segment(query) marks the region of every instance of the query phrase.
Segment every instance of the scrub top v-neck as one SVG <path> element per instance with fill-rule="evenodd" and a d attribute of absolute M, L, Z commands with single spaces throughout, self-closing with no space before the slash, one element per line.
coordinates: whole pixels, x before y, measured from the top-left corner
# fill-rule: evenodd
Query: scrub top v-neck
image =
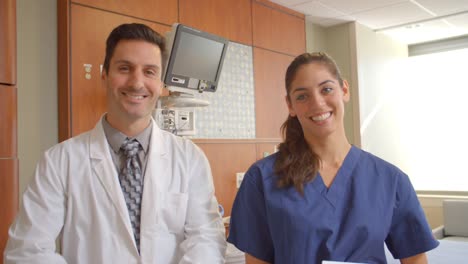
<path fill-rule="evenodd" d="M 356 147 L 352 146 L 330 187 L 328 189 L 319 174 L 310 182 L 304 186 L 304 195 L 299 194 L 294 187 L 280 188 L 276 186 L 277 176 L 273 171 L 276 154 L 259 161 L 252 165 L 245 175 L 232 209 L 230 229 L 228 240 L 241 250 L 259 259 L 272 263 L 320 263 L 324 260 L 370 263 L 386 263 L 384 242 L 396 258 L 404 258 L 427 251 L 436 247 L 438 243 L 433 237 L 413 188 L 407 176 L 393 165 Z"/>

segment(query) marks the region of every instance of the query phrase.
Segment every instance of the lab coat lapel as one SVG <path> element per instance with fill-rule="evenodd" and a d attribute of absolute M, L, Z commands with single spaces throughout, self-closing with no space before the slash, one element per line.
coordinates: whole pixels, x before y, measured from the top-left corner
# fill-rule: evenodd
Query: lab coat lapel
<path fill-rule="evenodd" d="M 168 153 L 168 145 L 169 143 L 164 140 L 164 135 L 155 122 L 153 122 L 153 126 L 148 157 L 144 179 L 144 183 L 141 214 L 141 226 L 142 230 L 146 229 L 146 230 L 155 228 L 155 224 L 157 224 L 157 215 L 160 211 L 161 201 L 161 194 L 167 187 L 171 174 Z M 145 239 L 144 232 L 143 232 L 140 239 Z"/>
<path fill-rule="evenodd" d="M 92 170 L 94 174 L 103 186 L 112 202 L 116 208 L 126 228 L 129 239 L 133 240 L 133 232 L 129 218 L 128 211 L 122 192 L 118 179 L 118 173 L 112 160 L 109 147 L 101 124 L 102 120 L 100 120 L 96 126 L 91 132 L 89 145 Z"/>

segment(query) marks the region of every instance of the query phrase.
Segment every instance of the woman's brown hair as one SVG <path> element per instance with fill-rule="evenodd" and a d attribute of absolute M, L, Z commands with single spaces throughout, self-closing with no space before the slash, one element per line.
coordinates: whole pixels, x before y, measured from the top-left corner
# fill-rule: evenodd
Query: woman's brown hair
<path fill-rule="evenodd" d="M 320 159 L 314 152 L 307 143 L 304 136 L 302 128 L 297 117 L 288 116 L 288 117 L 281 127 L 281 132 L 284 139 L 278 148 L 278 156 L 275 162 L 274 170 L 278 177 L 277 185 L 282 188 L 294 186 L 300 194 L 304 194 L 304 185 L 315 178 L 319 169 L 320 163 Z M 324 52 L 315 52 L 313 53 L 304 53 L 296 57 L 287 68 L 285 79 L 285 84 L 287 95 L 287 99 L 290 103 L 290 97 L 291 85 L 295 78 L 297 71 L 304 65 L 314 63 L 318 63 L 326 66 L 329 71 L 338 81 L 341 87 L 343 87 L 343 80 L 340 72 L 334 60 Z"/>

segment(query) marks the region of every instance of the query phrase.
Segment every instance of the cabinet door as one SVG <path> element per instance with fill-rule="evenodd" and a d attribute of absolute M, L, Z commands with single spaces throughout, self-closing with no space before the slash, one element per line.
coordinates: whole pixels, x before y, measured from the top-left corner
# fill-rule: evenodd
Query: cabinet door
<path fill-rule="evenodd" d="M 18 161 L 15 157 L 10 159 L 0 159 L 0 171 L 2 174 L 0 177 L 0 206 L 1 210 L 0 227 L 0 252 L 3 252 L 7 242 L 8 238 L 8 230 L 10 226 L 13 222 L 17 211 L 18 203 Z"/>
<path fill-rule="evenodd" d="M 252 143 L 237 143 L 196 143 L 205 153 L 210 163 L 212 171 L 216 194 L 218 202 L 223 205 L 226 217 L 231 215 L 232 206 L 237 192 L 236 181 L 236 172 L 244 172 L 256 161 L 256 146 Z"/>
<path fill-rule="evenodd" d="M 296 56 L 306 51 L 305 28 L 305 22 L 304 18 L 288 13 L 282 10 L 277 9 L 255 2 L 252 3 L 253 35 L 253 44 L 254 46 L 276 51 L 294 56 Z"/>
<path fill-rule="evenodd" d="M 71 94 L 70 102 L 71 104 L 71 128 L 73 136 L 93 128 L 96 123 L 106 110 L 106 92 L 100 77 L 101 69 L 104 60 L 105 52 L 105 44 L 107 37 L 113 28 L 122 23 L 130 23 L 134 22 L 146 24 L 162 34 L 170 30 L 170 27 L 108 12 L 78 5 L 72 4 L 71 9 Z"/>
<path fill-rule="evenodd" d="M 277 147 L 281 142 L 279 138 L 277 141 L 273 142 L 257 142 L 256 145 L 256 159 L 259 160 L 273 154 L 277 151 Z"/>
<path fill-rule="evenodd" d="M 254 64 L 255 86 L 256 138 L 281 138 L 280 127 L 286 119 L 289 113 L 285 99 L 286 91 L 284 81 L 286 70 L 288 66 L 294 57 L 274 52 L 259 48 L 254 48 Z"/>
<path fill-rule="evenodd" d="M 121 0 L 117 1 L 113 0 L 72 0 L 73 3 L 77 3 L 89 6 L 130 16 L 170 25 L 173 23 L 177 22 L 178 10 L 178 0 Z"/>
<path fill-rule="evenodd" d="M 16 84 L 16 0 L 1 0 L 0 3 L 0 83 L 7 84 Z"/>
<path fill-rule="evenodd" d="M 233 41 L 248 45 L 252 45 L 252 29 L 251 6 L 251 0 L 246 0 L 179 0 L 179 9 L 180 23 L 214 34 L 218 35 Z"/>
<path fill-rule="evenodd" d="M 17 157 L 17 91 L 15 86 L 3 85 L 0 84 L 0 149 L 0 159 L 5 158 Z"/>

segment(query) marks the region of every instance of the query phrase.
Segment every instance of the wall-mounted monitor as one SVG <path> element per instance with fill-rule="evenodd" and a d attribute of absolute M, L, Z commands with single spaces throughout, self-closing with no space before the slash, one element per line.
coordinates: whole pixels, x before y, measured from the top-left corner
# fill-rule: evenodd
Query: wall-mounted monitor
<path fill-rule="evenodd" d="M 223 64 L 229 41 L 221 37 L 180 24 L 174 24 L 171 31 L 167 35 L 168 48 L 170 51 L 163 80 L 170 90 L 174 87 L 202 92 L 215 92 L 219 81 Z M 181 91 L 181 89 L 175 89 Z"/>

